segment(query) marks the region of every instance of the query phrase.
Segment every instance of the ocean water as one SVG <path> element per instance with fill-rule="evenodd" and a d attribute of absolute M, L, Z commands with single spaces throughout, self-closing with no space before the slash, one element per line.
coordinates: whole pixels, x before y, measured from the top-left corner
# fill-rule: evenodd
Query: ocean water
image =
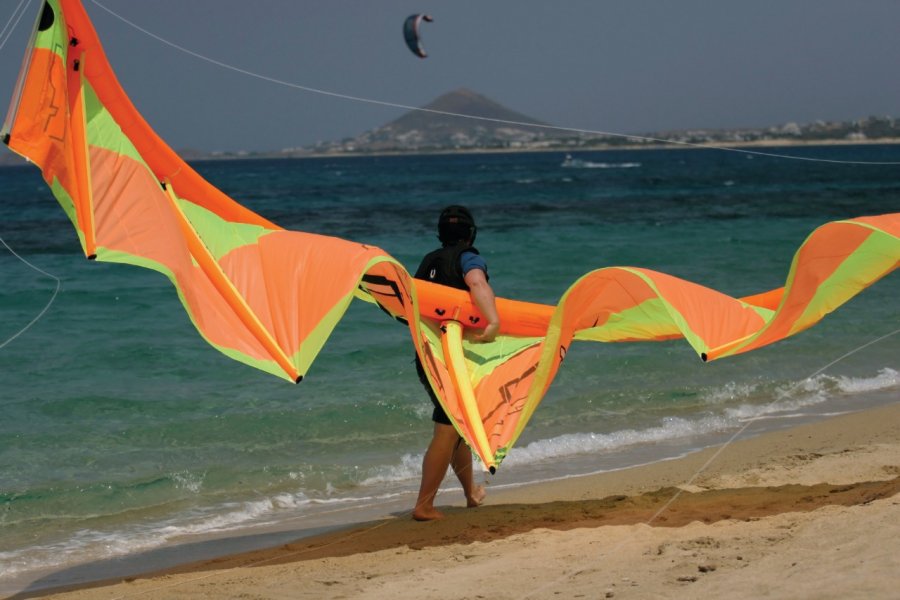
<path fill-rule="evenodd" d="M 354 302 L 304 381 L 296 386 L 229 360 L 202 341 L 187 318 L 170 283 L 159 274 L 128 266 L 87 262 L 81 254 L 74 231 L 33 166 L 1 169 L 0 236 L 16 254 L 0 249 L 0 381 L 0 593 L 127 573 L 147 566 L 234 550 L 411 509 L 423 450 L 430 437 L 430 405 L 416 377 L 407 330 L 367 304 Z M 794 252 L 814 228 L 833 219 L 900 211 L 900 168 L 791 160 L 714 150 L 646 150 L 582 153 L 564 165 L 561 153 L 534 153 L 207 162 L 194 165 L 204 176 L 240 202 L 287 228 L 323 233 L 380 246 L 411 269 L 435 244 L 435 217 L 445 204 L 466 203 L 480 222 L 477 245 L 487 260 L 499 296 L 554 304 L 571 283 L 593 268 L 630 265 L 657 269 L 740 297 L 783 285 Z M 750 354 L 703 364 L 684 341 L 620 344 L 577 343 L 522 438 L 489 484 L 500 488 L 660 460 L 723 441 L 749 423 L 747 434 L 900 400 L 900 333 L 866 345 L 900 328 L 900 278 L 895 274 L 879 282 L 806 333 Z M 838 161 L 900 161 L 900 146 L 801 147 L 782 153 Z M 451 475 L 437 504 L 460 503 Z"/>

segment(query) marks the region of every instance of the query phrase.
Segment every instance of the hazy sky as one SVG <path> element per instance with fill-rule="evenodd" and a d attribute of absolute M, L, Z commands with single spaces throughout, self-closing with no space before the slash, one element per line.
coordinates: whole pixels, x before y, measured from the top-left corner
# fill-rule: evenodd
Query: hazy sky
<path fill-rule="evenodd" d="M 171 42 L 241 69 L 304 86 L 401 105 L 422 106 L 445 92 L 465 86 L 531 117 L 559 126 L 623 133 L 642 133 L 669 129 L 756 126 L 822 120 L 847 120 L 870 115 L 900 116 L 900 34 L 900 0 L 558 0 L 369 0 L 98 0 L 102 5 Z M 90 0 L 83 0 L 123 86 L 145 118 L 174 148 L 270 150 L 356 135 L 404 114 L 404 110 L 316 94 L 241 75 L 185 54 L 129 26 Z M 28 12 L 0 52 L 0 104 L 6 106 L 39 3 L 32 0 Z M 429 57 L 421 60 L 406 50 L 401 31 L 404 18 L 413 13 L 431 13 L 435 22 L 423 24 L 423 41 Z M 20 0 L 0 0 L 0 26 L 6 23 Z"/>

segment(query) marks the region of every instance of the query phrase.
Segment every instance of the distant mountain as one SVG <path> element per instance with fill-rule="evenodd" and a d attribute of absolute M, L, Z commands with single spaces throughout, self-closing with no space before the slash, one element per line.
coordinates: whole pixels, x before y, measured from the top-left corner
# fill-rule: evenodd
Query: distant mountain
<path fill-rule="evenodd" d="M 413 110 L 393 121 L 353 138 L 327 144 L 331 149 L 355 152 L 406 151 L 512 147 L 525 144 L 532 144 L 546 137 L 546 130 L 539 127 L 530 127 L 524 124 L 547 125 L 540 121 L 507 108 L 492 100 L 473 91 L 463 88 L 442 95 L 419 110 Z M 469 115 L 467 117 L 458 117 L 451 114 Z"/>
<path fill-rule="evenodd" d="M 872 116 L 852 121 L 836 122 L 817 121 L 806 124 L 789 123 L 770 127 L 680 130 L 632 135 L 609 135 L 556 129 L 538 120 L 509 109 L 486 97 L 468 89 L 459 89 L 440 96 L 421 110 L 413 110 L 393 121 L 355 137 L 282 152 L 281 156 L 300 156 L 314 154 L 361 154 L 385 152 L 404 153 L 479 150 L 550 150 L 554 151 L 597 150 L 616 148 L 677 147 L 666 144 L 727 145 L 731 146 L 852 143 L 900 143 L 900 121 L 889 116 Z M 533 123 L 539 127 L 529 127 L 526 123 Z M 465 115 L 459 117 L 441 113 Z"/>

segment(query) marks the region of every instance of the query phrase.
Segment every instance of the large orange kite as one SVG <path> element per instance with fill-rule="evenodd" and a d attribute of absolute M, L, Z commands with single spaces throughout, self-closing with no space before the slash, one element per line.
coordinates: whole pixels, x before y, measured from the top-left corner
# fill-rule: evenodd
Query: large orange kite
<path fill-rule="evenodd" d="M 413 279 L 400 263 L 379 248 L 311 233 L 287 231 L 243 207 L 204 180 L 154 133 L 132 105 L 113 73 L 91 23 L 79 0 L 46 0 L 36 25 L 1 135 L 10 148 L 38 165 L 53 193 L 72 221 L 88 259 L 134 264 L 159 271 L 170 279 L 197 330 L 212 346 L 234 359 L 295 382 L 302 378 L 353 298 L 374 302 L 406 324 L 433 387 L 454 424 L 487 469 L 493 470 L 512 447 L 546 392 L 573 340 L 636 341 L 684 338 L 705 361 L 760 348 L 808 328 L 900 264 L 900 213 L 829 222 L 813 232 L 795 254 L 784 288 L 740 299 L 658 272 L 629 266 L 593 270 L 574 283 L 555 306 L 498 299 L 503 327 L 497 340 L 486 345 L 467 342 L 466 330 L 477 326 L 480 317 L 464 292 Z"/>

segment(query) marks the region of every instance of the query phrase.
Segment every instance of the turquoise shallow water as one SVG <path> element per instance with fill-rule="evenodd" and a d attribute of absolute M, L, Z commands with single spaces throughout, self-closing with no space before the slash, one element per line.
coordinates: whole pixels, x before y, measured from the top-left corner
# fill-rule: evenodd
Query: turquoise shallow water
<path fill-rule="evenodd" d="M 204 343 L 190 324 L 171 286 L 161 275 L 128 266 L 90 263 L 81 256 L 74 231 L 33 167 L 1 169 L 0 236 L 23 258 L 61 281 L 58 296 L 38 323 L 0 350 L 0 591 L 57 571 L 56 583 L 75 576 L 64 569 L 82 560 L 118 559 L 210 535 L 230 537 L 275 528 L 301 530 L 409 508 L 430 426 L 430 406 L 415 376 L 407 331 L 368 305 L 354 304 L 299 387 L 229 360 Z M 571 283 L 592 268 L 627 264 L 656 269 L 739 296 L 783 285 L 793 252 L 815 227 L 833 219 L 900 211 L 900 171 L 897 167 L 805 162 L 717 151 L 665 150 L 582 154 L 578 167 L 562 167 L 563 155 L 552 153 L 215 162 L 199 163 L 196 168 L 226 193 L 285 227 L 328 234 L 381 246 L 411 269 L 436 242 L 433 229 L 441 206 L 467 203 L 479 220 L 478 246 L 488 261 L 498 295 L 553 304 Z M 576 344 L 529 427 L 491 482 L 499 487 L 658 460 L 722 439 L 752 419 L 755 429 L 777 428 L 814 414 L 839 412 L 897 400 L 900 395 L 900 334 L 861 349 L 806 381 L 829 363 L 900 326 L 900 281 L 895 274 L 878 283 L 806 333 L 751 354 L 704 365 L 683 341 L 649 344 Z M 0 344 L 35 318 L 53 294 L 57 283 L 0 248 Z M 899 146 L 793 148 L 790 153 L 834 160 L 900 161 Z M 452 490 L 441 501 L 457 500 Z"/>

